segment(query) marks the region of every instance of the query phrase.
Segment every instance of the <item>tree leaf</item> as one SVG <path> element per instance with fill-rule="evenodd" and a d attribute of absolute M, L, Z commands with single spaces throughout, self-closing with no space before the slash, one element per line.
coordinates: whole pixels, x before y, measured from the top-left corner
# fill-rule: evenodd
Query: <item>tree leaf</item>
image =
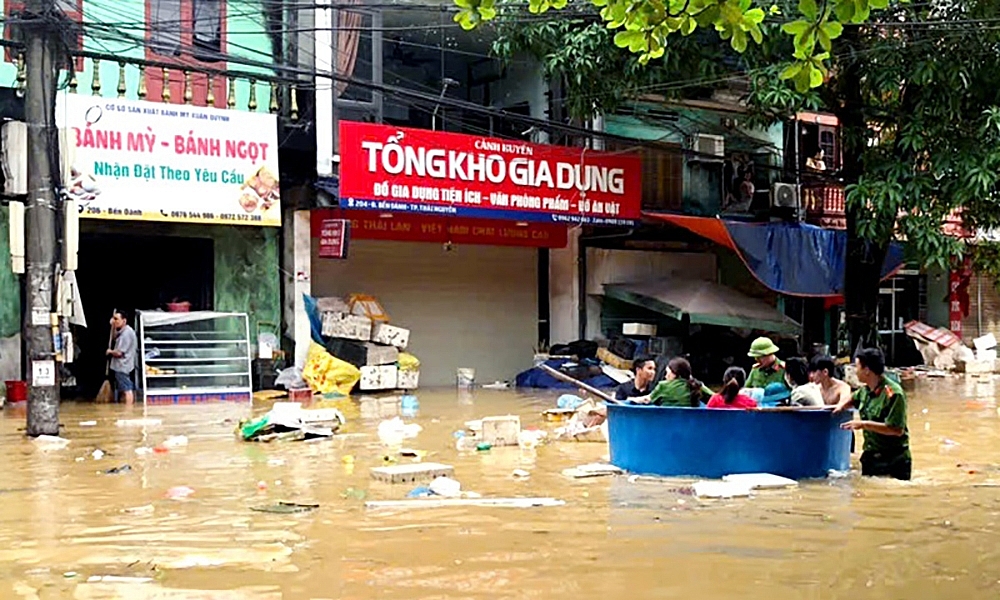
<path fill-rule="evenodd" d="M 735 29 L 732 36 L 731 45 L 733 49 L 740 53 L 745 52 L 748 42 L 746 33 L 739 29 Z"/>
<path fill-rule="evenodd" d="M 782 31 L 790 35 L 800 35 L 806 32 L 811 27 L 811 23 L 803 20 L 799 20 L 787 23 L 786 23 L 781 26 Z"/>
<path fill-rule="evenodd" d="M 622 30 L 616 33 L 613 40 L 615 45 L 621 48 L 631 47 L 637 40 L 641 42 L 644 36 L 641 31 Z"/>
<path fill-rule="evenodd" d="M 854 0 L 837 0 L 834 9 L 834 14 L 836 15 L 837 19 L 843 22 L 852 22 L 856 10 L 856 6 Z"/>
<path fill-rule="evenodd" d="M 779 78 L 782 80 L 786 80 L 795 78 L 799 73 L 802 69 L 805 63 L 796 61 L 787 67 L 780 73 Z"/>
<path fill-rule="evenodd" d="M 744 20 L 750 23 L 757 24 L 762 23 L 765 17 L 765 14 L 763 10 L 759 8 L 754 8 L 747 11 L 744 15 Z"/>
<path fill-rule="evenodd" d="M 805 17 L 811 21 L 816 21 L 818 14 L 818 8 L 816 0 L 799 0 L 798 9 Z"/>
<path fill-rule="evenodd" d="M 455 0 L 455 5 L 461 8 L 466 9 L 474 8 L 474 4 L 473 0 Z"/>
<path fill-rule="evenodd" d="M 812 88 L 820 87 L 823 83 L 824 79 L 822 71 L 810 65 L 810 72 L 809 87 Z"/>
<path fill-rule="evenodd" d="M 830 38 L 823 28 L 818 28 L 816 31 L 816 38 L 820 45 L 825 51 L 829 52 L 832 48 L 832 44 Z"/>
<path fill-rule="evenodd" d="M 696 21 L 690 17 L 686 17 L 682 23 L 681 30 L 682 35 L 687 36 L 694 32 L 698 25 Z"/>
<path fill-rule="evenodd" d="M 819 27 L 831 39 L 835 39 L 841 36 L 844 28 L 842 23 L 835 21 L 828 21 Z"/>
<path fill-rule="evenodd" d="M 478 10 L 480 17 L 484 20 L 490 20 L 496 17 L 498 11 L 494 8 L 481 6 Z"/>
<path fill-rule="evenodd" d="M 759 26 L 753 24 L 748 30 L 753 41 L 758 44 L 763 44 L 763 34 Z"/>

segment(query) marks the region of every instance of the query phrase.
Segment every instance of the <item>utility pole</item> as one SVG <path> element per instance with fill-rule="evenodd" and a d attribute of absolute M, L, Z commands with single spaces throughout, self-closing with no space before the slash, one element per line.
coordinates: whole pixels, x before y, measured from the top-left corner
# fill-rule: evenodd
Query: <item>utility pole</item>
<path fill-rule="evenodd" d="M 26 46 L 25 60 L 26 76 L 25 110 L 28 162 L 27 167 L 28 195 L 25 213 L 27 307 L 23 307 L 24 333 L 29 384 L 27 419 L 28 436 L 59 435 L 59 390 L 53 334 L 50 316 L 54 311 L 55 263 L 59 241 L 56 225 L 59 213 L 52 174 L 53 160 L 58 150 L 50 146 L 58 141 L 54 134 L 54 107 L 57 73 L 55 68 L 53 27 L 55 10 L 54 0 L 28 0 L 25 4 L 27 15 L 24 29 Z"/>

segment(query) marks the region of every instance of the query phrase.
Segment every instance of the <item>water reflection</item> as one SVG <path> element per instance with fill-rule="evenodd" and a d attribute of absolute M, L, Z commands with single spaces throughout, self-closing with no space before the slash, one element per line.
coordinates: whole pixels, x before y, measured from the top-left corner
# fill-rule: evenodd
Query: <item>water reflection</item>
<path fill-rule="evenodd" d="M 559 394 L 526 395 L 511 391 L 420 391 L 418 408 L 404 408 L 401 395 L 324 404 L 342 410 L 349 421 L 342 434 L 329 441 L 265 445 L 240 443 L 232 432 L 243 411 L 233 406 L 169 406 L 129 412 L 118 406 L 65 405 L 62 416 L 69 448 L 42 453 L 23 437 L 24 413 L 8 409 L 0 423 L 0 436 L 8 461 L 0 492 L 0 598 L 166 599 L 471 598 L 606 598 L 628 593 L 637 597 L 768 598 L 994 598 L 1000 587 L 998 415 L 993 382 L 950 379 L 922 382 L 911 396 L 910 417 L 915 470 L 913 482 L 863 480 L 853 474 L 843 479 L 815 481 L 738 500 L 700 501 L 685 493 L 682 481 L 629 481 L 626 477 L 571 480 L 561 470 L 601 459 L 608 451 L 602 443 L 559 443 L 524 452 L 517 447 L 457 452 L 453 434 L 468 420 L 496 414 L 521 414 L 523 427 L 553 428 L 540 417 Z M 565 507 L 531 509 L 443 508 L 414 511 L 365 511 L 364 499 L 402 499 L 412 486 L 372 482 L 368 469 L 383 464 L 386 452 L 374 434 L 379 421 L 399 416 L 419 423 L 424 430 L 406 445 L 427 453 L 423 460 L 452 464 L 463 487 L 491 497 L 539 496 L 563 498 Z M 272 514 L 250 511 L 250 507 L 282 500 L 322 505 L 308 514 Z M 175 435 L 188 435 L 190 445 L 161 453 L 140 453 Z M 118 419 L 160 418 L 160 426 L 117 427 Z M 182 485 L 195 490 L 190 496 L 173 499 L 167 493 Z M 103 472 L 126 463 L 133 469 L 113 476 Z M 107 454 L 98 461 L 91 455 L 98 447 Z M 513 477 L 516 468 L 530 472 L 530 477 Z"/>

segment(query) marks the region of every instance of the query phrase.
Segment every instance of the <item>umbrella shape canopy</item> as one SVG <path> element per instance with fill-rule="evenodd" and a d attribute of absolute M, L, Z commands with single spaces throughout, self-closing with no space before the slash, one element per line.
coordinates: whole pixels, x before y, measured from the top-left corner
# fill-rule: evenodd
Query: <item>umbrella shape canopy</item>
<path fill-rule="evenodd" d="M 662 280 L 624 284 L 604 284 L 605 297 L 642 307 L 679 320 L 685 315 L 689 316 L 691 323 L 757 330 L 776 333 L 795 334 L 801 332 L 801 325 L 761 300 L 750 297 L 734 289 L 708 281 L 674 278 Z"/>

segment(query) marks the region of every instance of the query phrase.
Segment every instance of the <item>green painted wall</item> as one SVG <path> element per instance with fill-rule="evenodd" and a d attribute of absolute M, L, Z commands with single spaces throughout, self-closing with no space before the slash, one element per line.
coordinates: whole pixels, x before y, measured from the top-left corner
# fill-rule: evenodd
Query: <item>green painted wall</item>
<path fill-rule="evenodd" d="M 17 334 L 21 329 L 20 296 L 20 289 L 18 277 L 12 273 L 9 249 L 9 242 L 8 211 L 7 207 L 0 207 L 0 339 Z"/>
<path fill-rule="evenodd" d="M 230 227 L 211 227 L 215 244 L 215 309 L 219 311 L 247 312 L 250 316 L 251 337 L 256 340 L 257 323 L 271 323 L 262 327 L 262 331 L 274 331 L 281 322 L 279 251 L 278 238 L 279 228 Z"/>

